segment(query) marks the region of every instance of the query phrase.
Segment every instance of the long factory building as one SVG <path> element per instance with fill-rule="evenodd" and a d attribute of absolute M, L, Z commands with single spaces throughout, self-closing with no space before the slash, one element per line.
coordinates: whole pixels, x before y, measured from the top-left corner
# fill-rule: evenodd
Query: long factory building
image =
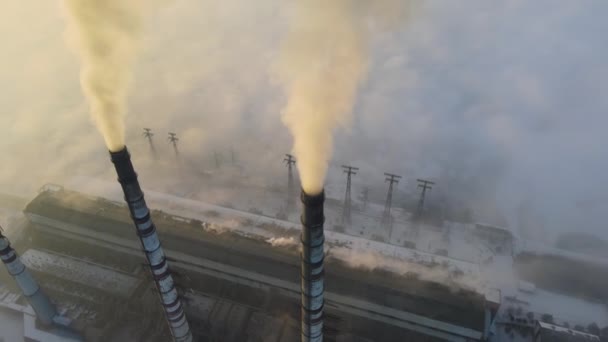
<path fill-rule="evenodd" d="M 24 239 L 14 245 L 21 251 L 23 260 L 50 296 L 75 321 L 73 325 L 90 341 L 136 340 L 163 341 L 169 336 L 150 274 L 144 266 L 145 260 L 125 205 L 61 188 L 46 188 L 25 207 Z M 293 341 L 299 338 L 300 293 L 299 250 L 291 246 L 279 247 L 270 245 L 261 237 L 238 234 L 228 229 L 216 231 L 205 229 L 205 222 L 152 211 L 153 216 L 180 292 L 195 340 L 242 341 Z M 484 341 L 499 304 L 474 291 L 450 288 L 442 284 L 380 270 L 373 271 L 350 267 L 330 255 L 326 260 L 326 303 L 325 334 L 328 341 Z M 297 231 L 286 232 L 297 237 Z"/>

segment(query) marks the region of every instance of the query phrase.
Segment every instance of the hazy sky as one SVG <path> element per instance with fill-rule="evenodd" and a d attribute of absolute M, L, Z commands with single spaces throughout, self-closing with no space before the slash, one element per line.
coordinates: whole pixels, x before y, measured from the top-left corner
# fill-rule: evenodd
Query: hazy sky
<path fill-rule="evenodd" d="M 506 0 L 502 1 L 472 0 L 454 2 L 424 0 L 412 12 L 409 22 L 375 33 L 371 39 L 369 74 L 357 94 L 352 125 L 337 132 L 335 161 L 357 163 L 365 180 L 382 184 L 382 171 L 393 171 L 412 178 L 431 177 L 450 185 L 450 191 L 477 205 L 481 217 L 485 204 L 497 202 L 514 224 L 514 211 L 521 202 L 531 203 L 552 230 L 594 231 L 608 236 L 602 212 L 608 210 L 607 98 L 602 92 L 608 88 L 608 23 L 604 18 L 608 8 L 607 1 Z M 283 171 L 278 163 L 281 154 L 289 151 L 291 140 L 279 117 L 286 98 L 275 71 L 280 42 L 286 32 L 290 2 L 276 0 L 158 1 L 148 15 L 135 71 L 127 121 L 127 145 L 142 149 L 141 127 L 151 127 L 158 135 L 157 144 L 164 146 L 166 131 L 178 131 L 183 154 L 204 161 L 212 151 L 233 148 L 246 160 L 271 174 Z M 77 174 L 112 176 L 103 142 L 92 123 L 79 87 L 79 61 L 65 43 L 65 24 L 59 1 L 4 1 L 0 3 L 0 120 L 3 162 L 0 190 L 13 191 L 21 186 L 37 187 L 46 181 Z M 581 208 L 579 200 L 591 200 L 592 205 Z"/>

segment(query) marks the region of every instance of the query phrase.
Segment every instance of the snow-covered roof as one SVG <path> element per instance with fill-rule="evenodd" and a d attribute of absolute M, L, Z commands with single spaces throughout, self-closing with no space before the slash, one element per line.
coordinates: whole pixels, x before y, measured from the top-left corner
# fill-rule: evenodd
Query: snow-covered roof
<path fill-rule="evenodd" d="M 81 260 L 44 251 L 29 249 L 22 255 L 21 259 L 26 266 L 31 269 L 37 271 L 55 275 L 61 278 L 66 278 L 90 287 L 93 287 L 106 292 L 110 292 L 127 297 L 131 295 L 138 285 L 139 281 L 137 278 L 121 273 L 116 270 L 111 270 L 99 265 Z"/>
<path fill-rule="evenodd" d="M 417 264 L 423 267 L 431 268 L 437 265 L 442 265 L 447 271 L 462 273 L 465 277 L 460 277 L 459 281 L 466 281 L 466 287 L 477 287 L 480 276 L 479 265 L 469 262 L 405 247 L 333 231 L 325 230 L 325 240 L 328 246 L 334 245 L 339 246 L 333 253 L 334 257 L 346 256 L 346 262 L 350 264 L 352 255 L 366 255 L 376 258 L 385 258 L 384 263 L 375 263 L 381 265 L 387 270 L 399 273 L 410 264 Z M 164 213 L 207 221 L 247 236 L 258 236 L 266 240 L 277 237 L 277 233 L 264 230 L 258 227 L 262 224 L 274 225 L 287 229 L 297 231 L 301 230 L 299 224 L 235 209 L 159 192 L 147 189 L 143 189 L 146 195 L 146 199 L 151 208 L 161 209 Z M 100 196 L 115 201 L 120 201 L 123 196 L 119 186 L 109 182 L 92 178 L 80 178 L 76 177 L 70 182 L 68 187 L 95 196 Z M 208 216 L 207 211 L 219 212 L 222 217 L 213 218 Z M 400 263 L 400 267 L 389 267 Z"/>
<path fill-rule="evenodd" d="M 500 305 L 501 301 L 501 293 L 500 289 L 492 288 L 493 289 L 488 289 L 485 293 L 485 298 L 487 302 L 497 305 Z"/>

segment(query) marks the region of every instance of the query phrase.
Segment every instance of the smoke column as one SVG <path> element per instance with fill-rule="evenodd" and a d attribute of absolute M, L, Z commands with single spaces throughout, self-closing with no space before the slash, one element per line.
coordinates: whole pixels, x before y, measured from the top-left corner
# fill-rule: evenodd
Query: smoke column
<path fill-rule="evenodd" d="M 368 67 L 369 31 L 376 24 L 390 23 L 402 18 L 407 6 L 405 0 L 388 0 L 368 1 L 346 0 L 296 0 L 294 16 L 290 21 L 291 27 L 283 44 L 279 64 L 279 74 L 285 84 L 287 95 L 287 102 L 282 114 L 283 121 L 290 130 L 294 138 L 294 152 L 296 156 L 303 190 L 308 194 L 318 194 L 322 191 L 329 160 L 332 154 L 333 132 L 336 128 L 349 123 L 358 87 L 366 75 Z"/>
<path fill-rule="evenodd" d="M 131 76 L 131 66 L 135 55 L 137 42 L 140 34 L 143 11 L 143 3 L 139 0 L 64 0 L 68 15 L 68 38 L 75 46 L 82 62 L 81 75 L 81 83 L 84 93 L 88 100 L 92 116 L 110 151 L 120 151 L 124 146 L 124 116 L 127 110 L 126 100 Z"/>

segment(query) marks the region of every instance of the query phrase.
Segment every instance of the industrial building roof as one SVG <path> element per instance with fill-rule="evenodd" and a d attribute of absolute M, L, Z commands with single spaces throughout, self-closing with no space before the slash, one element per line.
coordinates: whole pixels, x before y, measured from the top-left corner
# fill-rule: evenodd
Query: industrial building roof
<path fill-rule="evenodd" d="M 598 336 L 575 330 L 540 321 L 538 321 L 537 324 L 536 334 L 540 336 L 540 341 L 561 342 L 599 342 L 600 340 Z"/>
<path fill-rule="evenodd" d="M 21 257 L 22 262 L 30 269 L 36 271 L 42 271 L 53 274 L 58 277 L 64 278 L 68 278 L 75 282 L 94 287 L 102 291 L 109 291 L 128 298 L 134 291 L 141 281 L 137 278 L 114 270 L 110 270 L 103 266 L 92 262 L 77 259 L 67 256 L 63 256 L 52 252 L 29 249 Z"/>
<path fill-rule="evenodd" d="M 399 316 L 403 313 L 411 316 L 399 318 L 412 324 L 434 324 L 441 330 L 476 338 L 483 332 L 484 316 L 484 296 L 472 291 L 446 286 L 438 282 L 425 281 L 413 274 L 403 275 L 386 270 L 354 268 L 348 266 L 340 260 L 329 258 L 326 269 L 328 299 L 331 300 L 333 294 L 347 298 L 363 300 L 382 308 L 393 310 Z M 206 222 L 176 217 L 156 210 L 153 216 L 168 256 L 183 255 L 224 265 L 220 268 L 223 272 L 231 267 L 249 270 L 260 275 L 294 284 L 297 292 L 299 262 L 297 249 L 292 246 L 273 248 L 266 242 L 267 238 L 253 235 L 245 236 L 226 230 L 212 231 L 204 228 Z M 61 230 L 68 235 L 70 229 L 78 230 L 89 239 L 89 243 L 96 244 L 101 233 L 110 243 L 137 248 L 136 237 L 126 208 L 118 203 L 65 190 L 43 192 L 28 205 L 25 212 L 42 231 L 46 230 L 55 235 Z M 73 263 L 69 257 L 55 255 L 50 258 L 45 254 L 45 262 L 65 268 L 67 264 L 76 265 L 76 269 L 87 268 L 85 263 Z M 113 263 L 111 255 L 104 255 L 103 259 L 90 261 L 92 265 L 111 263 L 112 268 L 120 262 Z M 430 258 L 426 266 L 430 269 L 447 266 Z M 287 235 L 295 233 L 277 226 L 276 230 Z M 42 255 L 36 251 L 32 256 Z M 87 248 L 80 245 L 72 248 Z M 89 273 L 79 271 L 83 276 Z"/>

